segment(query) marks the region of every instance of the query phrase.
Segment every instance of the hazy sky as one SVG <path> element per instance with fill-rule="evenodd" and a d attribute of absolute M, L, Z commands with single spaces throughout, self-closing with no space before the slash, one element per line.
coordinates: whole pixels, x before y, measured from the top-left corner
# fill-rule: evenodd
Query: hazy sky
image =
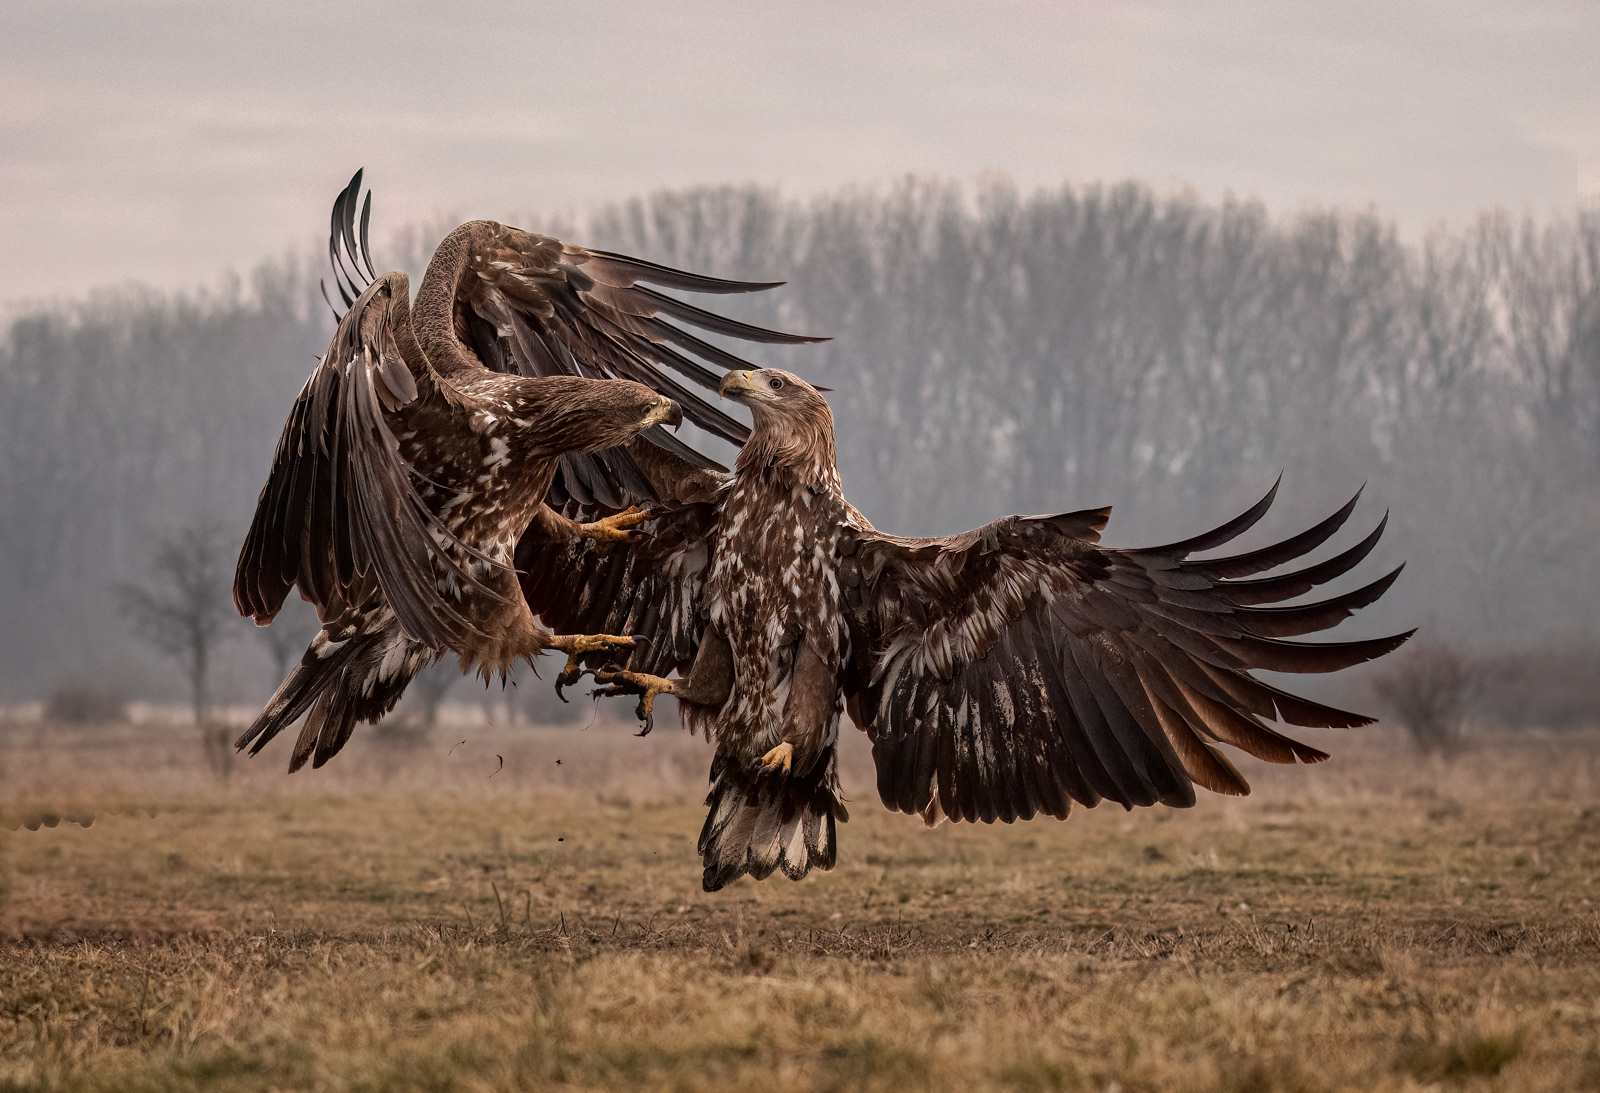
<path fill-rule="evenodd" d="M 1232 190 L 1288 212 L 1310 205 L 1379 206 L 1411 232 L 1495 202 L 1542 216 L 1600 196 L 1600 3 L 1056 2 L 777 3 L 431 2 L 392 0 L 377 4 L 6 0 L 0 4 L 0 301 L 74 295 L 91 286 L 135 280 L 168 286 L 203 283 L 290 247 L 309 247 L 324 228 L 331 198 L 357 165 L 369 168 L 378 230 L 445 213 L 492 216 L 536 209 L 568 210 L 666 185 L 753 180 L 802 194 L 846 183 L 882 184 L 910 170 L 970 179 L 987 170 L 1005 170 L 1025 186 L 1139 177 L 1165 189 L 1188 185 L 1210 200 Z"/>

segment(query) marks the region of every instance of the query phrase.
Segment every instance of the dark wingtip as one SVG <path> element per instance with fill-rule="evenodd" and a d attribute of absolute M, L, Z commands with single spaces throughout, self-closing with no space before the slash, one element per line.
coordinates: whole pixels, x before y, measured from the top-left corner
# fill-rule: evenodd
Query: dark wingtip
<path fill-rule="evenodd" d="M 329 261 L 337 288 L 348 309 L 365 288 L 361 280 L 369 284 L 375 279 L 366 245 L 369 233 L 371 197 L 370 192 L 362 210 L 359 242 L 357 237 L 356 216 L 364 168 L 358 168 L 347 185 L 336 197 L 330 216 Z M 324 284 L 323 290 L 324 298 L 328 299 Z M 343 316 L 335 310 L 336 319 Z"/>
<path fill-rule="evenodd" d="M 1186 539 L 1156 547 L 1140 549 L 1134 553 L 1147 555 L 1170 554 L 1182 557 L 1195 552 L 1208 550 L 1231 541 L 1258 522 L 1272 506 L 1281 485 L 1283 474 L 1281 470 L 1272 487 L 1262 498 L 1243 512 L 1214 529 Z"/>
<path fill-rule="evenodd" d="M 1332 515 L 1310 528 L 1275 544 L 1240 555 L 1182 562 L 1185 568 L 1204 573 L 1214 579 L 1237 579 L 1274 568 L 1307 554 L 1336 534 L 1349 518 L 1361 496 L 1359 489 L 1350 500 Z"/>
<path fill-rule="evenodd" d="M 369 190 L 364 200 L 360 219 L 360 235 L 361 259 L 366 269 L 369 278 L 375 280 L 376 276 L 370 257 L 369 231 L 372 200 L 372 194 Z"/>
<path fill-rule="evenodd" d="M 786 281 L 757 282 L 715 277 L 694 273 L 616 252 L 592 249 L 589 253 L 631 274 L 634 280 L 692 292 L 707 294 L 738 294 L 767 291 L 784 286 Z"/>

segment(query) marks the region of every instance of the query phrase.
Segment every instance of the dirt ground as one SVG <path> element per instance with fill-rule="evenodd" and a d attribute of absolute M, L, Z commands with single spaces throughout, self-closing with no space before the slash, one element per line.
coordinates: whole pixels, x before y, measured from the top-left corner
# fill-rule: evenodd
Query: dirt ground
<path fill-rule="evenodd" d="M 853 740 L 845 775 L 853 816 L 841 829 L 839 868 L 800 882 L 743 880 L 712 896 L 701 893 L 694 845 L 709 754 L 704 742 L 667 729 L 639 741 L 620 722 L 565 729 L 440 730 L 424 742 L 357 740 L 325 770 L 284 776 L 288 742 L 218 778 L 190 728 L 74 727 L 0 723 L 0 1090 L 844 1090 L 1600 1090 L 1600 733 L 1485 739 L 1451 762 L 1419 760 L 1385 730 L 1310 734 L 1336 758 L 1315 767 L 1276 768 L 1240 760 L 1257 791 L 1245 800 L 1205 796 L 1194 810 L 1080 810 L 1067 822 L 925 829 L 878 805 L 863 744 Z"/>

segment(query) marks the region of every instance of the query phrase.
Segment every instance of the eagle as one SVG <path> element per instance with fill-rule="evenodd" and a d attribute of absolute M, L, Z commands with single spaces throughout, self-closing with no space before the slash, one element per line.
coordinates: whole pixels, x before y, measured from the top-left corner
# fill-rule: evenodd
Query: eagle
<path fill-rule="evenodd" d="M 714 391 L 721 377 L 673 346 L 727 367 L 747 363 L 662 318 L 666 316 L 731 337 L 770 342 L 814 341 L 729 320 L 647 286 L 705 293 L 756 292 L 776 285 L 709 278 L 480 220 L 451 231 L 433 254 L 413 306 L 405 273 L 374 274 L 369 249 L 370 191 L 356 223 L 360 170 L 334 204 L 329 253 L 344 311 L 330 345 L 293 404 L 238 561 L 233 594 L 239 612 L 267 626 L 294 587 L 318 609 L 321 631 L 236 746 L 255 754 L 287 725 L 306 717 L 288 768 L 319 767 L 340 750 L 359 722 L 374 722 L 392 709 L 412 678 L 448 650 L 487 680 L 550 648 L 569 654 L 561 680 L 575 681 L 580 656 L 633 644 L 632 635 L 553 633 L 539 625 L 523 596 L 511 562 L 519 542 L 617 544 L 640 538 L 645 504 L 674 499 L 669 485 L 722 469 L 666 431 L 686 418 L 737 444 L 748 431 L 664 370 Z M 608 516 L 581 523 L 561 515 L 547 500 L 611 506 Z"/>
<path fill-rule="evenodd" d="M 1279 763 L 1323 761 L 1327 754 L 1276 731 L 1267 721 L 1317 727 L 1359 727 L 1372 719 L 1299 697 L 1251 675 L 1253 670 L 1324 674 L 1387 654 L 1411 636 L 1319 643 L 1293 639 L 1333 626 L 1387 591 L 1400 568 L 1352 592 L 1309 604 L 1276 607 L 1353 569 L 1376 545 L 1385 523 L 1341 554 L 1298 570 L 1270 573 L 1325 543 L 1349 518 L 1356 499 L 1310 529 L 1270 546 L 1226 557 L 1192 558 L 1232 541 L 1268 512 L 1279 486 L 1242 514 L 1203 534 L 1149 549 L 1115 549 L 1099 545 L 1110 508 L 1005 518 L 959 535 L 910 539 L 880 532 L 844 498 L 836 463 L 833 414 L 819 390 L 786 370 L 730 370 L 719 393 L 750 408 L 754 426 L 729 475 L 705 474 L 641 525 L 651 537 L 605 551 L 582 539 L 524 540 L 515 557 L 528 607 L 556 628 L 644 635 L 620 663 L 591 664 L 600 695 L 637 694 L 646 732 L 657 695 L 675 695 L 687 727 L 715 741 L 700 849 L 705 890 L 714 892 L 745 873 L 762 880 L 778 868 L 793 880 L 836 863 L 837 823 L 848 818 L 836 770 L 842 716 L 869 734 L 881 802 L 927 823 L 1066 818 L 1074 805 L 1193 806 L 1197 787 L 1242 796 L 1250 787 L 1218 743 Z"/>

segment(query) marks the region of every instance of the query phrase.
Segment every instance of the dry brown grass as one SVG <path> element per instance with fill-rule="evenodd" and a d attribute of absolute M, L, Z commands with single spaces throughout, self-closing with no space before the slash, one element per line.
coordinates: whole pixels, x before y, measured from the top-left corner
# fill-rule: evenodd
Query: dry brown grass
<path fill-rule="evenodd" d="M 1335 737 L 1336 760 L 1314 768 L 1251 768 L 1255 797 L 1204 799 L 1194 811 L 1082 811 L 1067 823 L 928 830 L 878 807 L 858 748 L 847 769 L 854 804 L 837 871 L 796 884 L 777 879 L 701 894 L 694 851 L 704 744 L 667 732 L 634 741 L 616 724 L 581 730 L 440 734 L 412 755 L 355 745 L 328 770 L 283 778 L 281 748 L 220 786 L 206 773 L 197 742 L 153 728 L 11 727 L 0 754 L 9 817 L 36 822 L 49 812 L 98 813 L 96 823 L 0 833 L 0 1090 L 339 1089 L 389 1090 L 696 1089 L 1323 1090 L 1600 1088 L 1600 893 L 1600 763 L 1595 735 L 1531 736 L 1488 743 L 1450 763 L 1414 761 L 1404 743 L 1378 732 Z"/>

